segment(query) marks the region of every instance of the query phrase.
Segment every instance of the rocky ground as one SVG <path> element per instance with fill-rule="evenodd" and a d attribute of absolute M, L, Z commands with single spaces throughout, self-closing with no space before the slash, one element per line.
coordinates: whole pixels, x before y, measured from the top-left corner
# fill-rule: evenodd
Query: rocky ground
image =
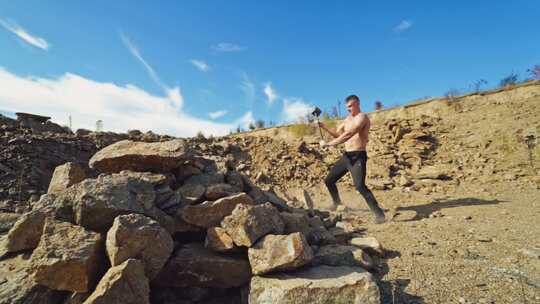
<path fill-rule="evenodd" d="M 240 303 L 249 299 L 250 303 L 452 303 L 534 303 L 540 301 L 540 227 L 537 220 L 540 210 L 540 140 L 540 84 L 528 83 L 517 87 L 448 99 L 437 99 L 370 114 L 372 129 L 369 148 L 368 183 L 386 211 L 389 221 L 381 225 L 372 224 L 372 217 L 347 176 L 339 184 L 346 207 L 334 211 L 322 182 L 329 167 L 340 155 L 340 149 L 318 149 L 318 137 L 295 138 L 283 127 L 218 138 L 193 138 L 176 145 L 169 137 L 132 131 L 126 135 L 79 130 L 74 134 L 25 129 L 10 119 L 2 118 L 0 177 L 0 233 L 4 242 L 0 248 L 0 299 L 0 303 L 146 303 Z M 65 235 L 78 242 L 62 242 L 58 235 Z M 137 289 L 133 299 L 122 294 Z M 134 141 L 110 145 L 126 138 Z M 56 274 L 70 274 L 70 281 Z M 149 147 L 136 142 L 153 143 Z"/>

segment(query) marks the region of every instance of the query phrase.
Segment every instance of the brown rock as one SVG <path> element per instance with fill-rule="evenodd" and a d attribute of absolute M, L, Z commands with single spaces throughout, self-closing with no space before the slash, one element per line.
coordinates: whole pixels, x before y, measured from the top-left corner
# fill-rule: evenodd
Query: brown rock
<path fill-rule="evenodd" d="M 108 146 L 98 152 L 91 158 L 89 163 L 90 167 L 102 172 L 111 173 L 116 173 L 125 170 L 143 172 L 147 171 L 152 172 L 169 172 L 182 166 L 183 162 L 191 157 L 192 153 L 183 140 L 176 139 L 170 141 L 153 143 L 137 142 L 129 140 L 123 140 Z"/>
<path fill-rule="evenodd" d="M 1 256 L 7 253 L 16 252 L 32 249 L 37 247 L 42 234 L 45 221 L 45 214 L 40 212 L 32 212 L 21 216 L 10 230 L 0 246 L 0 256 Z"/>
<path fill-rule="evenodd" d="M 59 192 L 64 190 L 72 185 L 80 182 L 86 178 L 86 174 L 84 170 L 80 165 L 70 162 L 62 165 L 55 168 L 53 175 L 48 188 L 48 193 Z"/>
<path fill-rule="evenodd" d="M 164 229 L 155 221 L 145 216 L 138 214 L 132 214 L 119 216 L 115 219 L 113 225 L 107 234 L 106 245 L 106 249 L 112 266 L 116 266 L 131 258 L 138 259 L 143 263 L 146 275 L 149 279 L 153 279 L 166 263 L 173 249 L 173 241 L 168 232 Z"/>
<path fill-rule="evenodd" d="M 236 248 L 231 237 L 226 233 L 225 229 L 218 227 L 212 227 L 208 228 L 206 237 L 205 242 L 205 247 L 213 251 L 220 252 L 227 252 L 232 250 Z"/>
<path fill-rule="evenodd" d="M 2 234 L 9 231 L 18 220 L 20 219 L 21 215 L 16 213 L 0 212 L 0 234 Z"/>
<path fill-rule="evenodd" d="M 375 254 L 382 257 L 384 256 L 384 250 L 382 246 L 378 240 L 376 238 L 372 237 L 361 237 L 359 238 L 354 238 L 350 240 L 350 244 L 359 248 L 366 250 L 367 252 Z"/>
<path fill-rule="evenodd" d="M 187 183 L 189 184 L 185 184 L 178 189 L 177 192 L 181 195 L 181 199 L 184 204 L 188 204 L 191 205 L 199 203 L 203 201 L 204 196 L 206 188 L 203 185 L 199 184 L 191 183 Z"/>
<path fill-rule="evenodd" d="M 149 294 L 150 290 L 148 279 L 145 276 L 143 263 L 135 259 L 129 259 L 121 264 L 110 268 L 103 277 L 92 294 L 86 300 L 83 304 L 108 304 L 112 303 L 119 304 L 150 304 Z"/>
<path fill-rule="evenodd" d="M 216 200 L 223 197 L 232 195 L 238 192 L 233 188 L 233 186 L 223 183 L 219 183 L 221 184 L 216 184 L 208 186 L 207 190 L 206 188 L 205 196 L 207 200 Z"/>
<path fill-rule="evenodd" d="M 324 245 L 319 248 L 314 257 L 313 264 L 316 265 L 341 266 L 360 266 L 368 270 L 373 269 L 375 266 L 373 259 L 363 250 L 354 246 L 337 245 L 331 244 L 333 245 Z"/>
<path fill-rule="evenodd" d="M 88 292 L 94 285 L 101 259 L 101 253 L 103 249 L 103 243 L 99 234 L 85 230 L 83 227 L 73 225 L 69 223 L 57 222 L 46 220 L 41 239 L 38 246 L 34 251 L 31 257 L 29 272 L 33 274 L 34 279 L 40 284 L 56 290 L 65 290 L 79 292 Z"/>
<path fill-rule="evenodd" d="M 288 235 L 268 235 L 263 238 L 248 250 L 248 254 L 251 267 L 253 273 L 258 275 L 271 272 L 296 269 L 311 262 L 313 255 L 311 248 L 302 234 L 298 232 Z"/>
<path fill-rule="evenodd" d="M 257 206 L 241 204 L 237 205 L 230 215 L 224 218 L 221 225 L 231 237 L 237 246 L 245 246 L 249 247 L 257 241 L 261 237 L 269 233 L 280 234 L 283 232 L 284 224 L 277 209 L 269 203 L 265 203 L 264 205 L 255 205 Z"/>
<path fill-rule="evenodd" d="M 195 243 L 191 243 L 182 246 L 170 259 L 161 272 L 153 282 L 158 286 L 185 287 L 200 287 L 223 288 L 239 287 L 244 285 L 249 282 L 251 275 L 251 270 L 248 261 L 238 257 L 222 255 L 211 251 L 205 248 L 202 244 Z"/>
<path fill-rule="evenodd" d="M 307 268 L 291 273 L 280 273 L 253 277 L 250 284 L 249 303 L 252 304 L 274 303 L 287 304 L 311 304 L 346 303 L 380 304 L 380 293 L 376 281 L 370 273 L 358 267 L 333 267 L 321 266 Z"/>
<path fill-rule="evenodd" d="M 185 221 L 190 224 L 205 228 L 215 227 L 219 225 L 223 218 L 230 214 L 238 204 L 247 204 L 251 205 L 254 203 L 251 197 L 244 193 L 221 198 L 216 201 L 208 201 L 201 204 L 200 205 L 188 206 L 180 210 L 176 215 L 179 216 Z"/>

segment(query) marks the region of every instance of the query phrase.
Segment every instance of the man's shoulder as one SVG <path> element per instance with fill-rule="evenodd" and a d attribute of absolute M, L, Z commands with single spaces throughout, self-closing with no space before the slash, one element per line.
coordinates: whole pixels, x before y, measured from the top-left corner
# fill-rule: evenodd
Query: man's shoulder
<path fill-rule="evenodd" d="M 367 114 L 362 112 L 360 113 L 354 117 L 354 120 L 358 122 L 365 120 L 369 120 L 369 118 Z"/>

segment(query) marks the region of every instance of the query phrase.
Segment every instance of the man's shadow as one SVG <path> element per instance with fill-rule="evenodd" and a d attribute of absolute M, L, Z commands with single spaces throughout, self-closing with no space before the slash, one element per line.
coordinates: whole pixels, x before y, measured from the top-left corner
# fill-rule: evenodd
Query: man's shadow
<path fill-rule="evenodd" d="M 447 200 L 443 199 L 436 199 L 432 202 L 428 204 L 422 205 L 403 207 L 397 207 L 395 210 L 396 214 L 393 216 L 397 216 L 401 211 L 415 211 L 415 215 L 412 219 L 400 220 L 404 222 L 411 221 L 417 221 L 422 219 L 427 218 L 432 214 L 443 209 L 459 207 L 464 206 L 468 206 L 491 205 L 498 204 L 505 201 L 496 199 L 488 200 L 476 198 L 462 198 L 458 199 Z"/>

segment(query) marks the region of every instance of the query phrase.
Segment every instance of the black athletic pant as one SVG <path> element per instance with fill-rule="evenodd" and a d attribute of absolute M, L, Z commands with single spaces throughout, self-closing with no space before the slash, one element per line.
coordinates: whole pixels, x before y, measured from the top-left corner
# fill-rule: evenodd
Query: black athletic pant
<path fill-rule="evenodd" d="M 384 216 L 384 214 L 373 194 L 367 187 L 365 183 L 366 175 L 366 171 L 367 155 L 366 151 L 355 151 L 353 152 L 345 152 L 342 156 L 331 169 L 329 173 L 325 179 L 325 183 L 329 191 L 333 201 L 336 205 L 341 203 L 337 187 L 336 182 L 347 173 L 348 170 L 351 173 L 356 190 L 361 194 L 366 201 L 371 211 L 378 217 Z"/>

